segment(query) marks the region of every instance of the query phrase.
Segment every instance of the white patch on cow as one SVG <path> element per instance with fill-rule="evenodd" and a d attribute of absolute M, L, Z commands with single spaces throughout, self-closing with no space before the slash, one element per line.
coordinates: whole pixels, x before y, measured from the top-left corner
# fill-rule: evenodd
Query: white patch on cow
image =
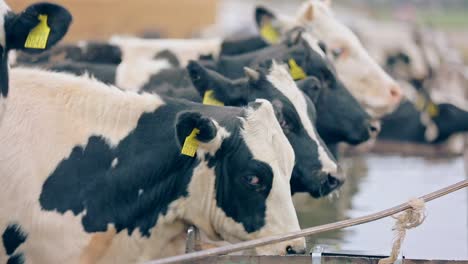
<path fill-rule="evenodd" d="M 143 189 L 139 189 L 138 194 L 138 196 L 141 196 L 144 192 L 144 190 Z"/>
<path fill-rule="evenodd" d="M 436 124 L 426 112 L 422 112 L 421 114 L 420 112 L 420 120 L 421 122 L 425 128 L 424 137 L 427 142 L 432 142 L 437 139 L 437 138 L 439 135 L 439 130 Z"/>
<path fill-rule="evenodd" d="M 111 166 L 111 168 L 115 168 L 117 165 L 119 161 L 118 158 L 114 158 L 112 161 Z"/>
<path fill-rule="evenodd" d="M 148 83 L 152 75 L 159 73 L 162 69 L 168 69 L 172 67 L 170 63 L 165 59 L 155 60 L 139 58 L 137 59 L 129 59 L 122 61 L 119 65 L 116 70 L 116 86 L 128 91 L 138 92 L 142 89 L 144 85 Z"/>
<path fill-rule="evenodd" d="M 84 49 L 86 49 L 88 45 L 88 41 L 82 40 L 78 41 L 78 43 L 77 41 L 76 46 L 83 50 Z"/>
<path fill-rule="evenodd" d="M 316 142 L 318 149 L 319 159 L 322 165 L 322 171 L 333 175 L 337 175 L 338 166 L 329 155 L 322 144 L 312 120 L 308 117 L 307 104 L 304 94 L 299 89 L 285 67 L 281 65 L 279 65 L 274 61 L 270 72 L 267 76 L 268 81 L 272 83 L 274 87 L 280 91 L 293 105 L 300 118 L 301 123 L 311 139 Z"/>
<path fill-rule="evenodd" d="M 6 101 L 7 99 L 0 96 L 0 127 L 2 124 L 2 122 L 4 114 L 6 111 L 7 105 Z"/>
<path fill-rule="evenodd" d="M 17 54 L 16 50 L 10 50 L 9 53 L 8 60 L 8 64 L 11 66 L 13 66 L 17 64 Z"/>
<path fill-rule="evenodd" d="M 119 46 L 122 51 L 124 60 L 138 58 L 151 59 L 158 53 L 165 50 L 168 50 L 174 53 L 180 62 L 182 67 L 186 66 L 190 60 L 197 60 L 200 55 L 207 55 L 211 54 L 215 57 L 218 57 L 221 48 L 222 38 L 202 39 L 143 39 L 131 37 L 113 36 L 108 43 Z"/>
<path fill-rule="evenodd" d="M 10 10 L 9 6 L 2 0 L 0 0 L 0 45 L 3 47 L 7 46 L 6 45 L 6 37 L 4 23 L 5 16 Z"/>

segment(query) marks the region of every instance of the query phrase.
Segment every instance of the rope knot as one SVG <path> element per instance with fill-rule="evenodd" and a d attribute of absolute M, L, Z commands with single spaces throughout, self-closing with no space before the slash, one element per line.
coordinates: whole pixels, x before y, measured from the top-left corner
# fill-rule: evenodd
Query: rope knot
<path fill-rule="evenodd" d="M 414 228 L 422 224 L 426 218 L 425 209 L 425 203 L 423 199 L 417 199 L 413 198 L 407 203 L 411 208 L 398 215 L 392 217 L 397 220 L 392 230 L 396 231 L 395 232 L 395 236 L 392 248 L 392 251 L 389 257 L 379 260 L 378 264 L 393 264 L 397 259 L 400 252 L 401 246 L 403 242 L 406 235 L 406 231 L 410 229 Z"/>

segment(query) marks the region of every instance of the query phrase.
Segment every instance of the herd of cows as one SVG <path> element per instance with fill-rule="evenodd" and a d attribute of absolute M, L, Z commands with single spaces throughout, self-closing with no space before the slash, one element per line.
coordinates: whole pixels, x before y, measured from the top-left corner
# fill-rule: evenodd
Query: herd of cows
<path fill-rule="evenodd" d="M 293 18 L 278 14 L 265 7 L 258 7 L 254 13 L 260 35 L 244 39 L 150 39 L 116 36 L 106 42 L 85 42 L 56 45 L 68 31 L 73 17 L 63 6 L 47 3 L 33 4 L 20 13 L 13 12 L 4 1 L 0 0 L 0 176 L 0 227 L 3 245 L 0 250 L 0 263 L 141 263 L 148 260 L 184 253 L 186 228 L 194 224 L 211 240 L 231 243 L 300 230 L 292 199 L 293 193 L 308 193 L 317 199 L 339 189 L 346 177 L 337 161 L 339 157 L 337 146 L 341 141 L 355 146 L 375 137 L 430 144 L 444 142 L 449 136 L 468 131 L 468 114 L 465 101 L 466 84 L 462 83 L 456 103 L 435 103 L 434 96 L 455 92 L 445 89 L 441 75 L 448 70 L 447 54 L 441 51 L 435 37 L 410 32 L 397 41 L 378 29 L 373 30 L 363 23 L 342 23 L 332 13 L 329 1 L 307 0 Z M 297 239 L 255 249 L 254 254 L 301 254 L 305 252 L 305 239 Z"/>

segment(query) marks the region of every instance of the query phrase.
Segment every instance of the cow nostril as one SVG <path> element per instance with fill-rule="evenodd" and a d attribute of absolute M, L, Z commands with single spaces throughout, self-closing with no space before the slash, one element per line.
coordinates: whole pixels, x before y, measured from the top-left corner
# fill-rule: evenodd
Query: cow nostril
<path fill-rule="evenodd" d="M 286 253 L 289 255 L 296 254 L 296 252 L 293 248 L 292 246 L 288 245 L 286 248 Z"/>
<path fill-rule="evenodd" d="M 398 103 L 402 98 L 402 94 L 401 89 L 400 87 L 395 85 L 390 88 L 390 94 L 393 100 L 397 101 Z"/>
<path fill-rule="evenodd" d="M 340 183 L 341 183 L 340 180 L 339 180 L 335 177 L 329 174 L 327 178 L 328 185 L 331 190 L 335 189 L 335 188 L 339 187 Z"/>
<path fill-rule="evenodd" d="M 380 132 L 381 126 L 379 121 L 371 121 L 369 124 L 369 130 L 370 134 L 374 136 L 378 134 Z"/>

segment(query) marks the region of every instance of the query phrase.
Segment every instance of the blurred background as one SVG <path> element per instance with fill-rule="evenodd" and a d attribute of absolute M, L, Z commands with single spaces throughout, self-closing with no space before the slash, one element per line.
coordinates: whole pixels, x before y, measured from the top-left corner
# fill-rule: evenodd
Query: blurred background
<path fill-rule="evenodd" d="M 253 10 L 256 5 L 265 5 L 279 12 L 293 14 L 302 1 L 266 0 L 260 1 L 238 0 L 59 0 L 53 1 L 66 6 L 74 14 L 74 22 L 65 42 L 94 39 L 105 40 L 114 34 L 127 34 L 156 37 L 173 37 L 182 38 L 200 36 L 239 37 L 256 34 L 253 18 Z M 295 199 L 302 227 L 308 227 L 372 213 L 406 201 L 410 198 L 422 195 L 466 178 L 463 158 L 459 155 L 443 155 L 435 157 L 405 156 L 401 155 L 353 154 L 342 160 L 348 172 L 348 180 L 340 192 L 334 197 L 317 200 L 298 195 Z M 378 21 L 405 21 L 410 26 L 419 25 L 442 32 L 450 46 L 459 50 L 463 60 L 468 63 L 468 0 L 347 0 L 333 2 L 333 9 L 339 18 L 345 21 L 363 18 Z M 438 259 L 468 259 L 468 191 L 464 190 L 428 204 L 427 219 L 423 225 L 409 232 L 402 250 L 403 255 L 409 258 Z M 309 246 L 323 245 L 330 250 L 347 250 L 358 251 L 368 254 L 389 254 L 393 237 L 392 230 L 393 219 L 385 219 L 377 222 L 309 238 Z M 9 1 L 13 9 L 19 10 L 36 0 L 15 0 Z"/>
<path fill-rule="evenodd" d="M 252 10 L 255 5 L 261 4 L 269 6 L 286 13 L 292 14 L 300 4 L 301 0 L 175 0 L 135 0 L 131 1 L 121 0 L 54 0 L 50 2 L 60 3 L 71 10 L 75 18 L 70 33 L 66 37 L 65 41 L 75 41 L 85 39 L 105 39 L 114 34 L 152 34 L 156 33 L 166 37 L 188 37 L 199 34 L 208 26 L 211 30 L 215 28 L 224 35 L 232 35 L 236 33 L 251 34 L 255 33 Z M 413 21 L 445 30 L 454 44 L 468 54 L 468 18 L 467 14 L 468 6 L 468 0 L 347 0 L 334 2 L 334 9 L 339 13 L 348 12 L 383 20 L 406 20 Z M 13 10 L 19 10 L 34 2 L 33 0 L 15 0 L 9 2 Z"/>

